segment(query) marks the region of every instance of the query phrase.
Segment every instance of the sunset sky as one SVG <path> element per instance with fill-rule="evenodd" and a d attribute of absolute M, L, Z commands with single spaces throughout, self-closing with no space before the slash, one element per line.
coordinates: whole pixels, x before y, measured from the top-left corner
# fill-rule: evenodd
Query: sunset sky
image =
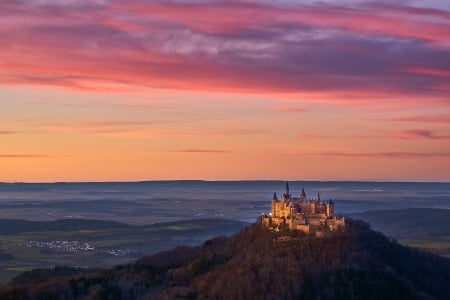
<path fill-rule="evenodd" d="M 246 179 L 450 181 L 450 2 L 446 0 L 364 1 L 337 0 L 311 1 L 227 1 L 181 0 L 177 1 L 113 0 L 13 0 L 0 2 L 0 181 L 91 181 L 181 179 L 236 180 Z"/>

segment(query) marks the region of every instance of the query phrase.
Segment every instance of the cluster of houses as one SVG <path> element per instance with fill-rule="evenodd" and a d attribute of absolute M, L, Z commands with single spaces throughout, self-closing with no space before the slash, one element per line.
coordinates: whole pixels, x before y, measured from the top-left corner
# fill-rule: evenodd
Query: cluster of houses
<path fill-rule="evenodd" d="M 28 247 L 44 248 L 62 251 L 67 252 L 75 252 L 90 251 L 94 251 L 95 247 L 89 244 L 84 242 L 74 241 L 60 241 L 58 240 L 47 242 L 30 240 L 25 243 L 25 246 Z"/>

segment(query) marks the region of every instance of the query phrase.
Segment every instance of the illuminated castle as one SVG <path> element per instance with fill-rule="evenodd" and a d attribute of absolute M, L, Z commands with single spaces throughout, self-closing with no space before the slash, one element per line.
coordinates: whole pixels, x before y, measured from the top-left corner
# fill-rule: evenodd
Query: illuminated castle
<path fill-rule="evenodd" d="M 286 228 L 293 230 L 299 230 L 308 234 L 313 233 L 320 235 L 327 231 L 333 231 L 345 226 L 345 221 L 343 217 L 339 218 L 334 215 L 334 204 L 331 199 L 324 203 L 321 201 L 319 192 L 316 199 L 308 199 L 303 188 L 299 198 L 293 197 L 290 192 L 288 182 L 286 182 L 286 187 L 284 193 L 279 200 L 275 192 L 272 199 L 271 212 L 267 215 L 263 214 L 260 219 L 262 226 L 268 228 L 275 230 Z"/>

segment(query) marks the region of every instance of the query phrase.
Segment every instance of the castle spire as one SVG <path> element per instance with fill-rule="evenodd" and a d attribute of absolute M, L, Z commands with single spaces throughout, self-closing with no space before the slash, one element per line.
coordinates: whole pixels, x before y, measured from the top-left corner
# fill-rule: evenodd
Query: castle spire
<path fill-rule="evenodd" d="M 285 192 L 286 195 L 289 195 L 289 185 L 288 181 L 286 181 L 286 185 Z"/>
<path fill-rule="evenodd" d="M 272 200 L 273 199 L 274 200 L 278 200 L 276 193 L 274 192 Z"/>
<path fill-rule="evenodd" d="M 306 194 L 304 188 L 302 188 L 302 193 L 300 195 L 300 201 L 302 202 L 306 202 L 307 200 Z"/>

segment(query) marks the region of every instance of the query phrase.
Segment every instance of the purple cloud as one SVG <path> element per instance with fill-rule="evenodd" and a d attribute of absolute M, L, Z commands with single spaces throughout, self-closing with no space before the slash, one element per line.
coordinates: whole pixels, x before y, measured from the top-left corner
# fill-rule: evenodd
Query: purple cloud
<path fill-rule="evenodd" d="M 387 97 L 410 95 L 410 102 L 436 99 L 448 105 L 450 70 L 450 55 L 448 49 L 450 38 L 449 10 L 409 6 L 408 2 L 402 5 L 357 3 L 352 6 L 331 1 L 326 4 L 314 2 L 307 5 L 258 3 L 245 1 L 218 1 L 200 3 L 196 2 L 135 1 L 4 1 L 0 3 L 0 16 L 4 25 L 0 29 L 2 44 L 0 51 L 0 84 L 32 84 L 55 85 L 78 89 L 106 89 L 104 83 L 131 85 L 137 87 L 160 87 L 184 89 L 245 92 L 296 93 L 314 97 L 324 97 L 340 100 Z"/>

